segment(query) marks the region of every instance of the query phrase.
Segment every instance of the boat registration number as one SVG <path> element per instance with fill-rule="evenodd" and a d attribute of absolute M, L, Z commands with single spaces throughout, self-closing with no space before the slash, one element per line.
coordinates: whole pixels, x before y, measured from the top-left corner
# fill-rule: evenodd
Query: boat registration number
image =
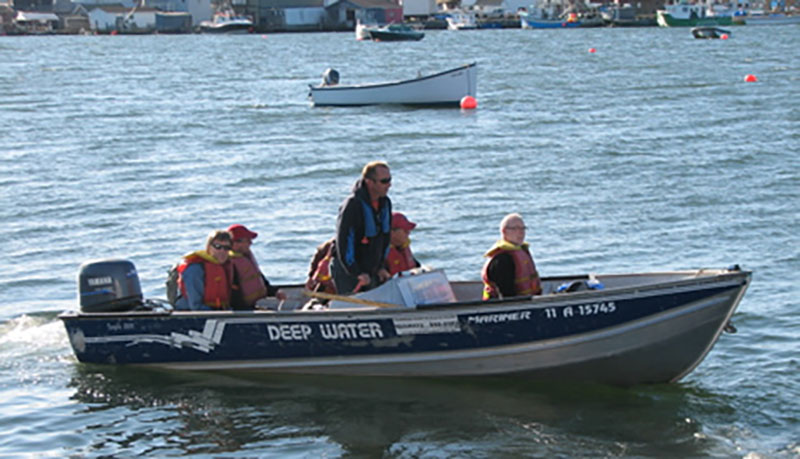
<path fill-rule="evenodd" d="M 577 305 L 573 306 L 568 306 L 561 308 L 544 308 L 545 317 L 549 319 L 580 317 L 591 316 L 596 315 L 611 314 L 617 311 L 617 307 L 613 301 L 609 302 L 603 302 Z"/>

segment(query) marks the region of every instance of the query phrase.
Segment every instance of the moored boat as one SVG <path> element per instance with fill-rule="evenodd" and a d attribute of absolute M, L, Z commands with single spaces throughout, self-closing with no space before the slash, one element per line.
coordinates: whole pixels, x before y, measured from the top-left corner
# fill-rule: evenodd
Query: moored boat
<path fill-rule="evenodd" d="M 418 41 L 425 37 L 425 33 L 415 29 L 408 25 L 398 23 L 394 23 L 378 27 L 365 27 L 362 34 L 366 33 L 372 41 Z"/>
<path fill-rule="evenodd" d="M 733 17 L 733 23 L 740 25 L 781 25 L 800 24 L 800 14 L 772 13 L 765 13 L 762 11 L 750 10 L 752 11 L 743 11 L 735 13 Z"/>
<path fill-rule="evenodd" d="M 230 34 L 244 34 L 252 32 L 253 28 L 253 21 L 248 17 L 236 14 L 232 9 L 226 9 L 216 12 L 210 21 L 202 21 L 199 25 L 199 31 L 205 33 Z"/>
<path fill-rule="evenodd" d="M 315 106 L 352 106 L 382 104 L 426 105 L 451 105 L 458 106 L 463 96 L 470 96 L 475 97 L 477 92 L 477 64 L 473 63 L 435 74 L 399 81 L 370 84 L 354 85 L 344 85 L 325 83 L 315 86 L 309 84 L 310 90 L 309 97 Z M 334 71 L 337 75 L 336 82 L 338 82 L 338 72 Z"/>
<path fill-rule="evenodd" d="M 449 13 L 446 19 L 447 23 L 447 30 L 468 30 L 477 29 L 478 27 L 476 18 L 474 14 L 460 10 L 456 10 Z"/>
<path fill-rule="evenodd" d="M 225 370 L 370 376 L 463 376 L 502 375 L 549 380 L 590 381 L 622 385 L 673 382 L 685 377 L 703 360 L 726 328 L 750 281 L 752 273 L 733 268 L 633 274 L 586 275 L 543 278 L 543 295 L 481 301 L 481 282 L 449 282 L 440 270 L 399 276 L 378 289 L 351 297 L 339 297 L 322 310 L 308 310 L 301 286 L 282 286 L 290 298 L 280 307 L 251 311 L 176 311 L 156 301 L 142 299 L 135 270 L 130 262 L 115 260 L 84 264 L 79 279 L 82 312 L 66 312 L 60 316 L 78 360 L 85 363 L 139 365 L 178 370 Z"/>
<path fill-rule="evenodd" d="M 695 27 L 690 30 L 694 38 L 701 39 L 715 39 L 726 38 L 730 36 L 730 31 L 716 27 L 710 26 L 703 27 Z"/>
<path fill-rule="evenodd" d="M 718 5 L 715 7 L 701 3 L 688 3 L 684 0 L 682 0 L 678 3 L 666 4 L 663 9 L 656 10 L 656 16 L 658 25 L 662 27 L 685 27 L 708 26 L 728 26 L 732 24 L 732 19 L 733 11 L 729 8 Z"/>

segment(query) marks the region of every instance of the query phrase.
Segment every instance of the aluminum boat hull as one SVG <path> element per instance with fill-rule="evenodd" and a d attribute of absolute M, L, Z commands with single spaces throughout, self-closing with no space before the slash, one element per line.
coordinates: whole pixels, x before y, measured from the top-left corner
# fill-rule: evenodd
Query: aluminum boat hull
<path fill-rule="evenodd" d="M 748 286 L 752 273 L 735 270 L 703 270 L 668 273 L 596 276 L 607 288 L 573 293 L 554 293 L 486 302 L 472 300 L 407 308 L 356 308 L 322 311 L 251 311 L 189 312 L 155 311 L 112 313 L 63 313 L 61 317 L 78 360 L 85 363 L 142 365 L 179 370 L 223 370 L 376 376 L 458 376 L 509 375 L 546 380 L 591 381 L 621 385 L 674 382 L 688 374 L 703 360 L 724 330 Z M 458 299 L 476 297 L 480 289 L 480 283 L 451 283 Z M 545 279 L 545 292 L 554 292 L 557 284 L 587 278 L 577 277 Z"/>

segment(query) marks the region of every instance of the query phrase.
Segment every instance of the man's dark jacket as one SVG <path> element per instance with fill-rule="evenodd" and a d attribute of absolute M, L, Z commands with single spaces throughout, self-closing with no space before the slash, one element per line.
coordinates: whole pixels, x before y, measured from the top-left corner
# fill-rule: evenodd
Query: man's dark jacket
<path fill-rule="evenodd" d="M 363 177 L 355 183 L 352 192 L 340 207 L 337 219 L 336 244 L 336 256 L 340 264 L 350 277 L 356 277 L 363 273 L 369 274 L 371 278 L 375 279 L 378 271 L 383 265 L 389 247 L 391 228 L 391 200 L 387 197 L 380 198 L 377 211 L 372 206 L 368 192 Z"/>

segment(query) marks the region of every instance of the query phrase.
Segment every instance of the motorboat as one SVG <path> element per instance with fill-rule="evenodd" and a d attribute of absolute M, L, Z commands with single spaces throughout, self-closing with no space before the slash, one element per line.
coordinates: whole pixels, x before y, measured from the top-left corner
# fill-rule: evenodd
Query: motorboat
<path fill-rule="evenodd" d="M 371 40 L 371 36 L 369 30 L 374 29 L 380 27 L 377 25 L 370 25 L 364 24 L 359 21 L 357 21 L 355 29 L 355 34 L 356 40 Z"/>
<path fill-rule="evenodd" d="M 446 18 L 447 26 L 447 30 L 470 30 L 479 28 L 474 14 L 469 13 L 465 11 L 457 10 L 449 13 Z"/>
<path fill-rule="evenodd" d="M 254 24 L 252 20 L 246 16 L 237 14 L 231 9 L 226 9 L 216 12 L 210 21 L 204 21 L 200 22 L 199 27 L 200 32 L 205 33 L 232 34 L 244 34 L 252 32 Z"/>
<path fill-rule="evenodd" d="M 332 69 L 328 70 L 320 85 L 309 85 L 310 90 L 309 97 L 314 106 L 357 106 L 381 104 L 426 105 L 459 105 L 462 98 L 469 96 L 475 97 L 477 93 L 477 63 L 472 63 L 438 73 L 405 80 L 357 85 L 339 85 L 339 72 Z M 335 71 L 335 78 L 330 77 Z"/>
<path fill-rule="evenodd" d="M 530 11 L 520 11 L 518 15 L 520 19 L 520 26 L 524 29 L 542 29 L 565 28 L 577 28 L 581 26 L 576 15 L 567 17 L 562 17 L 560 12 L 553 10 L 555 3 L 547 8 L 534 8 Z"/>
<path fill-rule="evenodd" d="M 361 33 L 365 33 L 374 41 L 418 41 L 425 37 L 425 33 L 418 30 L 408 25 L 400 23 L 394 23 L 383 26 L 377 27 L 365 27 Z"/>
<path fill-rule="evenodd" d="M 712 26 L 704 26 L 700 27 L 695 27 L 690 30 L 694 38 L 701 39 L 714 39 L 727 38 L 730 36 L 731 32 L 727 30 Z"/>
<path fill-rule="evenodd" d="M 400 273 L 379 288 L 350 296 L 309 292 L 301 285 L 280 287 L 289 294 L 287 300 L 261 300 L 259 309 L 248 311 L 177 311 L 163 300 L 143 299 L 135 266 L 129 260 L 98 260 L 82 264 L 78 277 L 80 310 L 61 313 L 71 347 L 80 363 L 143 366 L 173 370 L 224 371 L 394 377 L 453 377 L 493 375 L 541 380 L 586 381 L 620 385 L 675 382 L 686 376 L 704 360 L 724 331 L 735 331 L 731 319 L 750 282 L 752 274 L 735 266 L 729 268 L 623 274 L 586 274 L 542 278 L 542 295 L 481 300 L 481 281 L 449 281 L 443 271 L 422 269 Z"/>

